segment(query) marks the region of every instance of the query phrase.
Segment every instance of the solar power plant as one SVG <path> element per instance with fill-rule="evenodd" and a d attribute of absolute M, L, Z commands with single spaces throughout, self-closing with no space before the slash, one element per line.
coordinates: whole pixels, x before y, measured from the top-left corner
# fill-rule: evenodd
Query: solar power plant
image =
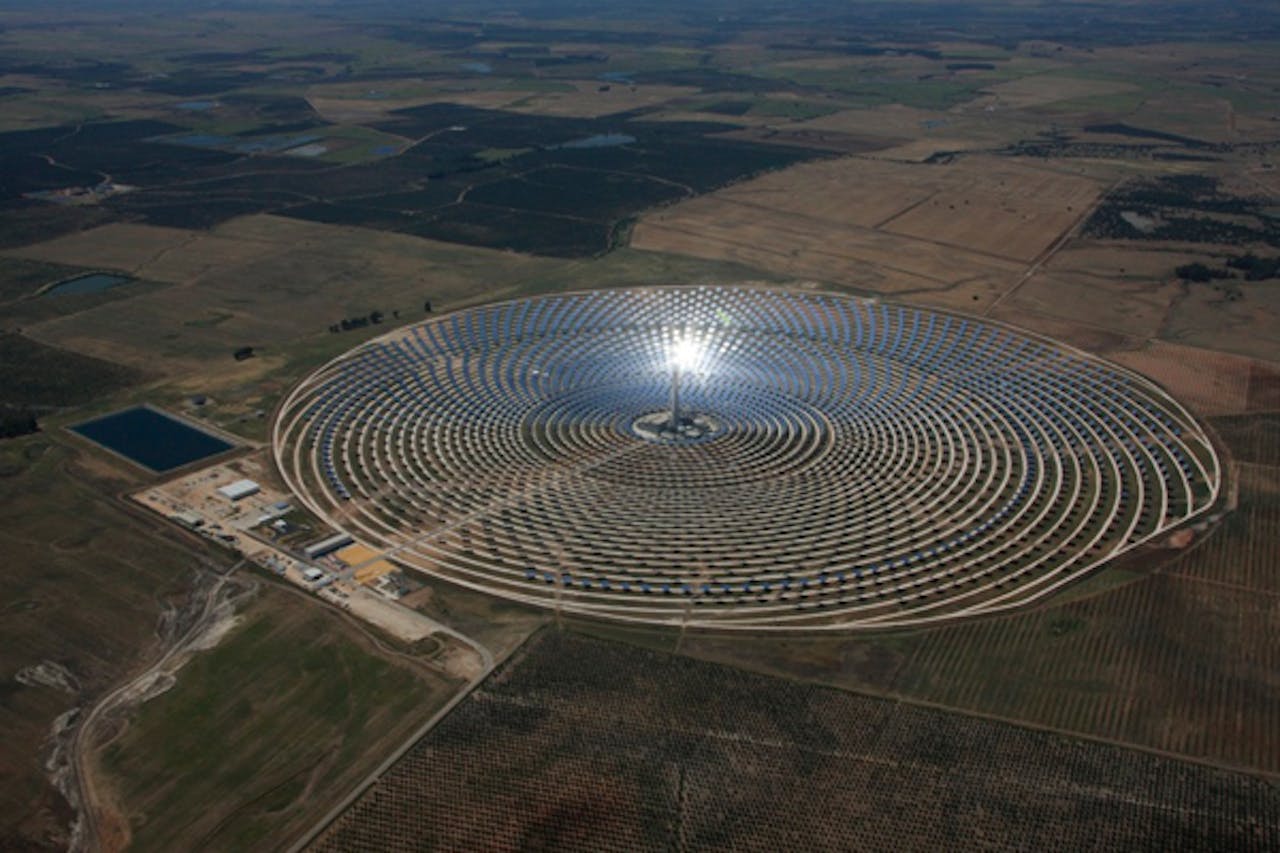
<path fill-rule="evenodd" d="M 1220 462 L 1202 427 L 1158 386 L 1131 372 L 1040 336 L 969 316 L 820 292 L 718 286 L 578 292 L 486 305 L 429 320 L 364 344 L 318 370 L 287 397 L 274 425 L 274 454 L 284 479 L 311 511 L 401 564 L 473 589 L 563 612 L 633 622 L 755 630 L 812 630 L 907 626 L 994 612 L 1027 604 L 1089 574 L 1102 563 L 1208 511 L 1220 491 Z"/>

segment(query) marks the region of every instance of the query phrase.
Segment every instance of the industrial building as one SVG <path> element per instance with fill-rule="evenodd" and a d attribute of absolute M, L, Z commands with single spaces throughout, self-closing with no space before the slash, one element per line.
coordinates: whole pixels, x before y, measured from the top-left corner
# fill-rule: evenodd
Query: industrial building
<path fill-rule="evenodd" d="M 353 542 L 352 537 L 345 533 L 339 533 L 305 547 L 304 552 L 308 559 L 315 559 L 326 555 Z"/>
<path fill-rule="evenodd" d="M 234 502 L 258 493 L 260 490 L 260 485 L 254 481 L 249 479 L 241 479 L 224 486 L 218 488 L 217 490 L 220 495 Z"/>

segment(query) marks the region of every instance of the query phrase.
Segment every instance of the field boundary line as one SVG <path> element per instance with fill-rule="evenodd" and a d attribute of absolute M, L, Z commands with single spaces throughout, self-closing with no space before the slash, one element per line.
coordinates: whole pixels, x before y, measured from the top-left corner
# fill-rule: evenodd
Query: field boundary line
<path fill-rule="evenodd" d="M 370 788 L 459 704 L 473 692 L 491 673 L 493 669 L 486 669 L 455 695 L 420 727 L 412 732 L 402 744 L 398 747 L 346 796 L 341 800 L 296 842 L 287 848 L 288 853 L 300 853 L 308 848 Z"/>
<path fill-rule="evenodd" d="M 941 190 L 938 190 L 899 210 L 893 213 L 881 220 L 869 226 L 876 230 L 882 230 L 895 220 L 916 209 L 927 202 L 935 198 L 940 194 Z"/>
<path fill-rule="evenodd" d="M 1121 182 L 1117 180 L 1105 188 L 1068 228 L 1043 252 L 1033 260 L 1015 283 L 988 306 L 981 316 L 989 319 L 992 312 L 998 308 L 1004 301 L 1015 293 L 1032 278 L 1070 241 L 1075 237 L 1083 226 Z"/>
<path fill-rule="evenodd" d="M 545 625 L 533 631 L 498 661 L 486 654 L 486 667 L 470 682 L 459 691 L 421 726 L 413 731 L 405 740 L 346 796 L 331 809 L 309 830 L 300 838 L 287 848 L 287 853 L 301 853 L 309 847 L 416 745 L 442 720 L 475 691 L 500 666 L 523 650 L 530 640 L 545 630 Z M 477 648 L 484 648 L 477 643 L 473 643 Z"/>
<path fill-rule="evenodd" d="M 1255 595 L 1259 595 L 1273 598 L 1280 597 L 1280 591 L 1234 583 L 1184 573 L 1170 572 L 1163 573 L 1165 577 L 1175 581 L 1201 584 Z"/>
<path fill-rule="evenodd" d="M 1224 772 L 1239 774 L 1280 782 L 1280 768 L 1272 770 L 1235 764 L 1206 757 L 1179 753 L 1153 746 L 1118 739 L 1099 734 L 1070 730 L 1028 720 L 1004 716 L 991 712 L 945 704 L 932 700 L 905 695 L 891 690 L 881 691 L 865 688 L 839 686 L 830 682 L 805 680 L 804 683 L 848 693 L 882 699 L 1012 726 L 1024 729 L 1146 753 L 1172 760 L 1201 766 Z M 781 677 L 753 670 L 744 670 L 772 677 Z M 722 664 L 739 669 L 745 669 L 735 664 Z M 698 660 L 717 661 L 701 658 L 693 658 Z"/>

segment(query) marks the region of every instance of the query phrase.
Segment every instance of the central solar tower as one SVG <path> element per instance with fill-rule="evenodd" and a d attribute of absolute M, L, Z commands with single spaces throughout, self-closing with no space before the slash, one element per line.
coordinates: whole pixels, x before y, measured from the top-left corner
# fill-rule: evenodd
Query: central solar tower
<path fill-rule="evenodd" d="M 1003 611 L 1040 599 L 1210 510 L 1220 490 L 1220 461 L 1200 425 L 1159 387 L 1130 371 L 1043 337 L 979 318 L 822 292 L 692 286 L 560 294 L 471 308 L 394 331 L 329 363 L 294 389 L 279 410 L 272 437 L 279 473 L 310 512 L 407 570 L 524 603 L 608 620 L 757 631 L 903 627 Z"/>

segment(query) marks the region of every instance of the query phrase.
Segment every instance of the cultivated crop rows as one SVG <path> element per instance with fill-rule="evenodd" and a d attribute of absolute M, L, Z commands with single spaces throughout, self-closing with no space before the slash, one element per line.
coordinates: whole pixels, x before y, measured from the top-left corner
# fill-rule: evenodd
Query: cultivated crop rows
<path fill-rule="evenodd" d="M 1169 575 L 1158 575 L 1096 597 L 1003 620 L 952 626 L 928 637 L 899 671 L 900 691 L 921 699 L 956 707 L 1273 772 L 1280 770 L 1280 716 L 1275 689 L 1263 685 L 1280 664 L 1280 644 L 1272 638 L 1280 610 L 1280 597 Z"/>
<path fill-rule="evenodd" d="M 930 709 L 748 674 L 738 670 L 550 631 L 541 635 L 441 723 L 331 826 L 315 845 L 320 851 L 484 850 L 935 849 L 1174 849 L 1261 850 L 1280 844 L 1280 792 L 1265 781 L 1143 753 Z"/>

